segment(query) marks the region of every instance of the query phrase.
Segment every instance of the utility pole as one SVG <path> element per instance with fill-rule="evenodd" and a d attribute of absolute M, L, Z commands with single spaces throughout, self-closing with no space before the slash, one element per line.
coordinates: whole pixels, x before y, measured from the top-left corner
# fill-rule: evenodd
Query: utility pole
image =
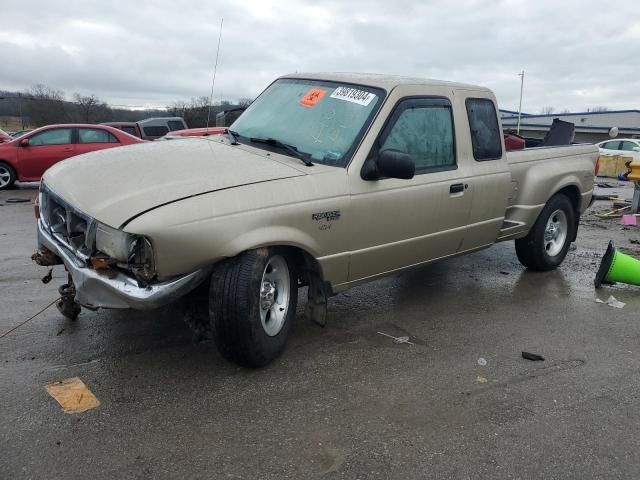
<path fill-rule="evenodd" d="M 520 128 L 521 115 L 522 109 L 522 105 L 523 89 L 525 73 L 523 69 L 523 71 L 517 75 L 521 77 L 521 81 L 520 96 L 518 114 L 517 129 L 517 133 L 519 136 Z"/>

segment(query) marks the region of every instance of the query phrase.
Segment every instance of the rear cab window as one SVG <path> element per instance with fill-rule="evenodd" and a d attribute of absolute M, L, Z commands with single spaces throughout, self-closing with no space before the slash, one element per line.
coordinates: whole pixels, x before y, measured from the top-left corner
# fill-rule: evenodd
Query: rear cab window
<path fill-rule="evenodd" d="M 145 136 L 152 137 L 161 137 L 167 134 L 169 130 L 168 129 L 167 127 L 161 126 L 145 126 L 147 127 L 143 127 L 143 129 Z"/>
<path fill-rule="evenodd" d="M 502 141 L 501 132 L 498 121 L 496 108 L 493 100 L 482 98 L 469 98 L 465 101 L 469 125 L 474 159 L 477 161 L 485 161 L 496 160 L 502 158 Z"/>

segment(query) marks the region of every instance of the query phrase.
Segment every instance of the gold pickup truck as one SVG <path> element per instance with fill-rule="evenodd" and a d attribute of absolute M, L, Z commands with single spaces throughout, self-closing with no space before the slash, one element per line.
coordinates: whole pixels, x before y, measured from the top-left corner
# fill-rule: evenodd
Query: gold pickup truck
<path fill-rule="evenodd" d="M 268 364 L 283 351 L 295 312 L 299 287 L 308 286 L 307 314 L 316 322 L 324 325 L 327 297 L 362 283 L 436 261 L 486 248 L 499 241 L 515 240 L 517 256 L 523 265 L 536 271 L 557 268 L 577 234 L 579 218 L 591 201 L 598 148 L 590 144 L 528 149 L 506 153 L 495 98 L 489 89 L 469 85 L 402 77 L 344 74 L 295 74 L 276 79 L 224 134 L 124 147 L 82 155 L 55 165 L 44 174 L 37 211 L 39 251 L 34 257 L 40 265 L 65 264 L 70 281 L 60 288 L 59 311 L 74 319 L 82 307 L 151 309 L 182 300 L 191 326 L 212 336 L 224 357 L 252 368 Z"/>

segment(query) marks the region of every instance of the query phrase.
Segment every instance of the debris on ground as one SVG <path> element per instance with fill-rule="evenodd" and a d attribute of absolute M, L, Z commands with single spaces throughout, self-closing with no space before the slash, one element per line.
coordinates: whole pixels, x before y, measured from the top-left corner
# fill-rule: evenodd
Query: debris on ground
<path fill-rule="evenodd" d="M 533 361 L 543 361 L 545 360 L 543 356 L 538 354 L 523 351 L 521 354 L 522 358 Z"/>
<path fill-rule="evenodd" d="M 485 358 L 481 357 L 477 360 L 478 365 L 482 366 L 486 366 L 488 362 L 487 361 Z"/>
<path fill-rule="evenodd" d="M 500 271 L 499 273 L 503 275 L 510 275 L 510 272 L 504 271 Z"/>
<path fill-rule="evenodd" d="M 63 409 L 65 413 L 81 413 L 99 406 L 100 402 L 79 377 L 74 377 L 57 382 L 50 383 L 45 385 L 45 389 L 60 405 Z"/>
<path fill-rule="evenodd" d="M 640 240 L 636 239 L 629 239 L 630 243 L 633 244 L 640 244 Z"/>
<path fill-rule="evenodd" d="M 485 377 L 479 376 L 478 375 L 474 383 L 479 384 L 486 384 L 488 381 Z"/>
<path fill-rule="evenodd" d="M 414 345 L 414 343 L 409 340 L 409 336 L 405 336 L 397 337 L 387 334 L 383 332 L 376 332 L 379 334 L 387 337 L 393 339 L 394 342 L 400 344 L 407 344 Z"/>
<path fill-rule="evenodd" d="M 596 303 L 599 303 L 608 305 L 615 308 L 620 308 L 620 309 L 625 307 L 626 303 L 617 300 L 614 296 L 610 296 L 606 301 L 603 301 L 598 298 L 596 298 Z"/>

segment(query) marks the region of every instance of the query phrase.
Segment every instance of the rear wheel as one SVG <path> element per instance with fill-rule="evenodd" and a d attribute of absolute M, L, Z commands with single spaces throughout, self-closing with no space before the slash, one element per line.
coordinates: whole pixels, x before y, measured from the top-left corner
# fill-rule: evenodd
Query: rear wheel
<path fill-rule="evenodd" d="M 13 188 L 14 184 L 16 180 L 16 175 L 15 171 L 11 166 L 4 162 L 0 162 L 0 190 L 5 190 Z"/>
<path fill-rule="evenodd" d="M 286 249 L 274 247 L 248 251 L 217 266 L 212 274 L 209 305 L 209 314 L 214 339 L 219 350 L 224 357 L 241 365 L 255 368 L 265 366 L 279 356 L 285 348 L 289 329 L 296 312 L 297 298 L 297 277 L 294 263 Z"/>
<path fill-rule="evenodd" d="M 525 267 L 539 271 L 546 271 L 554 269 L 561 264 L 566 256 L 571 242 L 574 237 L 576 225 L 575 214 L 571 201 L 564 194 L 557 194 L 548 201 L 527 236 L 515 241 L 516 252 L 519 260 Z"/>

